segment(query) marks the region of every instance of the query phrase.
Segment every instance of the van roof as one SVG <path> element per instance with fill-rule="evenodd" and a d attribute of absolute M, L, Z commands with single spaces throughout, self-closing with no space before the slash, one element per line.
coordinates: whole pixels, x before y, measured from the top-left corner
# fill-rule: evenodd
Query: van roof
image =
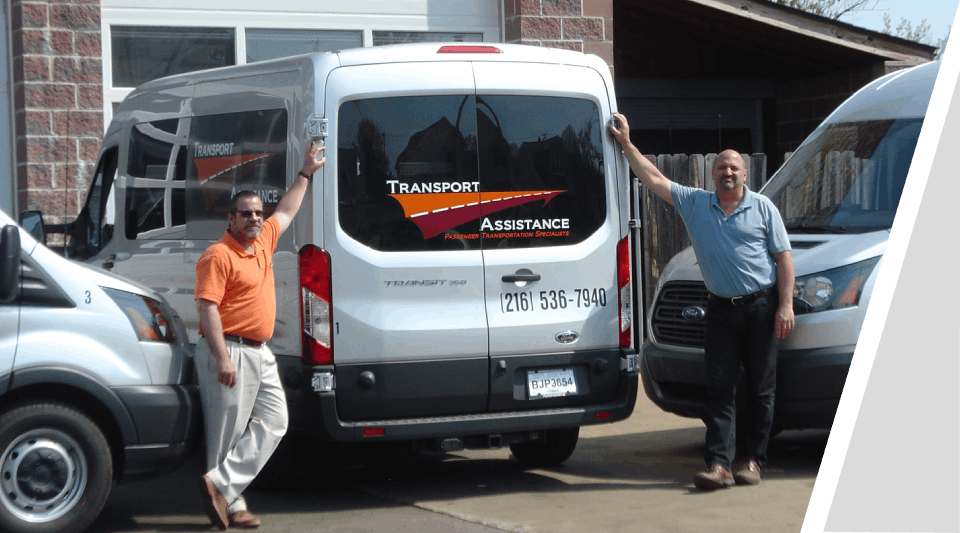
<path fill-rule="evenodd" d="M 875 80 L 859 90 L 824 120 L 824 126 L 830 123 L 905 118 L 921 118 L 925 116 L 939 68 L 940 62 L 935 61 L 889 74 Z"/>
<path fill-rule="evenodd" d="M 297 69 L 305 63 L 312 64 L 315 71 L 321 71 L 343 66 L 365 65 L 391 63 L 418 62 L 471 61 L 522 62 L 580 66 L 598 66 L 603 64 L 602 59 L 576 51 L 517 44 L 487 43 L 440 42 L 436 43 L 414 43 L 347 49 L 333 52 L 317 52 L 240 65 L 229 66 L 174 75 L 147 82 L 135 89 L 132 94 L 147 92 L 166 87 L 177 86 L 224 77 L 242 76 L 269 70 Z"/>

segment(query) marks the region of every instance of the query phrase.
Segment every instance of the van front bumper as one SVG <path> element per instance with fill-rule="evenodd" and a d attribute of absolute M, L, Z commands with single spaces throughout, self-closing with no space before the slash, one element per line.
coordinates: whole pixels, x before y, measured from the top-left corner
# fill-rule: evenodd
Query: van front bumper
<path fill-rule="evenodd" d="M 202 434 L 202 411 L 198 387 L 194 384 L 118 387 L 112 389 L 125 405 L 136 430 L 136 442 L 125 442 L 121 479 L 126 482 L 159 476 L 174 470 L 183 464 L 198 445 Z"/>
<path fill-rule="evenodd" d="M 778 353 L 775 407 L 775 426 L 780 429 L 831 428 L 856 345 L 846 346 L 800 350 L 782 350 Z M 702 351 L 661 346 L 648 341 L 643 346 L 640 367 L 641 378 L 646 395 L 656 405 L 665 411 L 691 418 L 702 418 L 706 398 L 706 377 Z"/>

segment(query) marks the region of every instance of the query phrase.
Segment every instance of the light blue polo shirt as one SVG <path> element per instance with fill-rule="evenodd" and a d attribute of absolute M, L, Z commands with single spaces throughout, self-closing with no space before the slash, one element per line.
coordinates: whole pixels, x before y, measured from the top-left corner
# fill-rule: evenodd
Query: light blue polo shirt
<path fill-rule="evenodd" d="M 716 193 L 672 183 L 671 191 L 675 209 L 685 223 L 708 291 L 722 297 L 733 297 L 749 294 L 774 286 L 776 282 L 776 264 L 772 255 L 791 249 L 790 242 L 779 212 L 769 199 L 744 187 L 745 194 L 741 203 L 729 217 L 721 209 Z"/>

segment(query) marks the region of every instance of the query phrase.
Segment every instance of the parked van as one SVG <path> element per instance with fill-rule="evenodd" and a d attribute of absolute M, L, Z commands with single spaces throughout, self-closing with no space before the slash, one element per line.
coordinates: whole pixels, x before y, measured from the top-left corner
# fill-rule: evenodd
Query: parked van
<path fill-rule="evenodd" d="M 888 75 L 868 84 L 843 103 L 810 135 L 760 191 L 779 208 L 792 244 L 796 278 L 794 292 L 795 330 L 779 344 L 774 429 L 831 428 L 874 285 L 939 68 L 938 61 Z M 668 412 L 700 418 L 706 398 L 703 352 L 705 311 L 708 297 L 693 251 L 689 247 L 673 258 L 664 269 L 648 319 L 649 340 L 643 345 L 641 371 L 645 391 L 653 402 Z"/>
<path fill-rule="evenodd" d="M 116 110 L 103 142 L 99 166 L 83 212 L 70 229 L 69 254 L 141 282 L 164 294 L 185 320 L 193 344 L 197 342 L 198 319 L 193 296 L 196 259 L 225 231 L 228 199 L 243 188 L 257 191 L 269 216 L 296 175 L 308 138 L 325 142 L 327 164 L 317 173 L 291 230 L 282 236 L 274 261 L 278 309 L 271 349 L 276 353 L 291 415 L 290 437 L 307 436 L 333 442 L 412 441 L 421 450 L 510 447 L 521 463 L 559 464 L 574 451 L 580 426 L 624 419 L 633 411 L 638 385 L 633 323 L 629 196 L 626 163 L 605 125 L 616 108 L 609 68 L 599 57 L 574 52 L 516 45 L 477 46 L 423 44 L 378 47 L 306 55 L 175 76 L 148 83 L 133 91 Z M 281 473 L 286 454 L 280 453 L 262 477 Z"/>
<path fill-rule="evenodd" d="M 195 448 L 200 436 L 200 405 L 185 328 L 163 297 L 144 287 L 97 268 L 65 259 L 39 243 L 4 213 L 0 212 L 0 530 L 8 532 L 80 532 L 99 515 L 114 481 L 129 481 L 162 474 L 177 468 Z M 31 215 L 31 222 L 39 222 L 39 215 Z"/>

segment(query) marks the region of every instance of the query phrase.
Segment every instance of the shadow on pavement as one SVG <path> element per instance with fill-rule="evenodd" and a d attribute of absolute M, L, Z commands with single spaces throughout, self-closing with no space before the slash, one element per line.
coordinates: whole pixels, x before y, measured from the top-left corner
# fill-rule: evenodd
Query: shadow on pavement
<path fill-rule="evenodd" d="M 693 475 L 702 468 L 703 428 L 688 428 L 598 437 L 582 437 L 574 455 L 561 466 L 543 469 L 526 469 L 505 450 L 439 455 L 412 454 L 385 448 L 367 450 L 365 458 L 340 456 L 333 452 L 300 453 L 305 455 L 301 471 L 280 490 L 248 492 L 248 499 L 254 512 L 273 514 L 319 513 L 386 509 L 420 501 L 443 502 L 489 494 L 504 495 L 532 493 L 625 490 L 671 490 L 691 492 Z M 197 480 L 203 470 L 203 450 L 198 450 L 183 467 L 165 477 L 115 486 L 103 511 L 89 531 L 93 533 L 148 531 L 203 531 L 211 529 L 202 507 Z M 815 479 L 827 441 L 828 431 L 786 431 L 771 441 L 769 466 L 764 472 L 764 480 Z"/>

